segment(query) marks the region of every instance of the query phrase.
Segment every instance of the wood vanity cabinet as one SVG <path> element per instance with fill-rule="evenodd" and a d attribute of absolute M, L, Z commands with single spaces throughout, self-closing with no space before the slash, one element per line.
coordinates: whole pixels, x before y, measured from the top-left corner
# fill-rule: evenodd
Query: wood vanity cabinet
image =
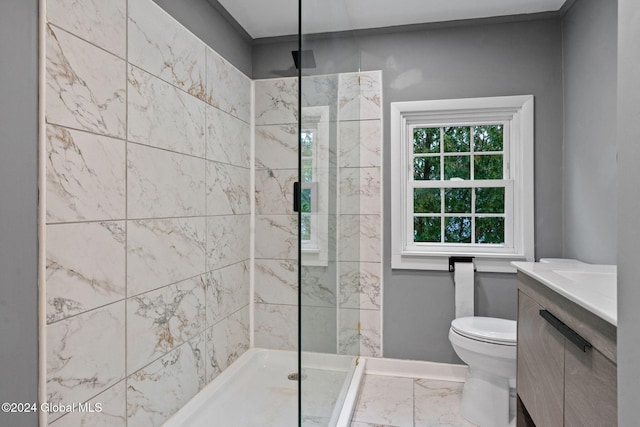
<path fill-rule="evenodd" d="M 518 273 L 518 328 L 517 365 L 518 427 L 574 427 L 615 427 L 617 423 L 616 327 L 523 273 Z"/>

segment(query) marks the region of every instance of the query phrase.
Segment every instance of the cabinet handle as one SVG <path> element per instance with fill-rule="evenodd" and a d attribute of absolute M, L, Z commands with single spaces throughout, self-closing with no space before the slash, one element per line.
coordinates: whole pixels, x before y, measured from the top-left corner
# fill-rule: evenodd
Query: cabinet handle
<path fill-rule="evenodd" d="M 547 310 L 540 310 L 539 312 L 540 316 L 544 318 L 548 322 L 564 336 L 578 347 L 584 352 L 588 349 L 592 348 L 592 345 L 581 336 L 557 318 Z"/>

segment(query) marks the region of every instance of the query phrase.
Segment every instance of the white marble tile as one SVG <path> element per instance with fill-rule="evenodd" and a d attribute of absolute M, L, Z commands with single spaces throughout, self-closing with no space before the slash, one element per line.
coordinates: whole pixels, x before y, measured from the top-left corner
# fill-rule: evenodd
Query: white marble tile
<path fill-rule="evenodd" d="M 438 427 L 442 426 L 461 427 L 473 427 L 474 425 L 462 417 L 460 413 L 461 396 L 464 383 L 424 379 L 418 379 L 414 381 L 415 410 L 415 427 Z"/>
<path fill-rule="evenodd" d="M 378 310 L 369 310 L 361 309 L 359 314 L 360 324 L 360 350 L 359 355 L 367 357 L 382 357 L 381 340 L 381 312 Z"/>
<path fill-rule="evenodd" d="M 164 11 L 151 0 L 128 0 L 129 8 L 128 33 L 128 56 L 129 62 L 174 85 L 194 96 L 203 100 L 206 96 L 205 83 L 205 44 Z"/>
<path fill-rule="evenodd" d="M 50 323 L 101 306 L 117 301 L 125 297 L 125 222 L 115 222 L 58 224 L 47 226 L 46 269 L 46 308 L 47 322 Z"/>
<path fill-rule="evenodd" d="M 304 261 L 301 274 L 302 290 L 302 304 L 305 305 L 321 307 L 337 307 L 336 288 L 336 265 L 333 261 L 326 266 L 314 266 L 304 265 Z"/>
<path fill-rule="evenodd" d="M 296 168 L 298 163 L 298 124 L 283 124 L 281 125 L 268 125 L 256 126 L 255 131 L 255 145 L 256 169 L 287 169 Z"/>
<path fill-rule="evenodd" d="M 135 295 L 180 281 L 201 274 L 205 273 L 206 239 L 206 220 L 202 218 L 185 218 L 150 220 L 133 220 L 128 222 L 127 259 L 127 290 L 129 296 Z"/>
<path fill-rule="evenodd" d="M 382 200 L 381 193 L 380 168 L 376 167 L 371 167 L 367 168 L 340 168 L 340 175 L 339 189 L 340 193 L 340 214 L 379 214 L 381 211 L 381 204 Z"/>
<path fill-rule="evenodd" d="M 257 170 L 255 173 L 255 188 L 256 212 L 258 215 L 281 214 L 294 214 L 293 209 L 293 184 L 298 181 L 298 169 L 273 170 L 269 169 L 266 170 Z"/>
<path fill-rule="evenodd" d="M 46 331 L 47 354 L 46 359 L 46 391 L 48 403 L 69 404 L 76 402 L 84 402 L 125 378 L 125 302 L 122 301 L 48 325 Z M 62 414 L 50 414 L 50 421 Z"/>
<path fill-rule="evenodd" d="M 85 403 L 95 412 L 82 412 L 78 411 L 69 413 L 55 421 L 52 425 L 56 427 L 121 427 L 126 425 L 126 382 L 123 380 L 116 384 Z"/>
<path fill-rule="evenodd" d="M 298 346 L 298 307 L 293 305 L 255 304 L 254 325 L 255 330 L 254 332 L 255 346 L 265 348 L 285 350 L 297 350 Z"/>
<path fill-rule="evenodd" d="M 380 309 L 380 289 L 382 274 L 381 263 L 375 263 L 341 262 L 339 266 L 340 270 L 340 278 L 339 282 L 340 290 L 340 306 L 344 308 Z"/>
<path fill-rule="evenodd" d="M 360 318 L 360 311 L 357 309 L 339 308 L 339 315 L 338 346 L 338 354 L 360 356 L 360 336 L 358 329 Z"/>
<path fill-rule="evenodd" d="M 127 426 L 132 427 L 159 426 L 194 396 L 206 384 L 204 360 L 205 352 L 205 332 L 195 338 L 183 344 L 171 352 L 139 371 L 127 377 Z"/>
<path fill-rule="evenodd" d="M 353 416 L 354 421 L 403 427 L 413 427 L 413 379 L 385 376 L 365 375 L 362 382 L 360 395 Z"/>
<path fill-rule="evenodd" d="M 297 259 L 298 245 L 298 228 L 296 215 L 256 215 L 255 257 L 258 259 Z"/>
<path fill-rule="evenodd" d="M 338 98 L 338 74 L 327 75 L 303 76 L 301 86 L 303 115 L 305 107 L 330 106 L 335 106 Z M 335 113 L 334 111 L 330 120 L 335 121 Z"/>
<path fill-rule="evenodd" d="M 249 194 L 250 180 L 250 170 L 244 168 L 222 163 L 211 161 L 207 161 L 207 174 L 206 178 L 207 190 L 207 215 L 250 214 L 250 198 Z"/>
<path fill-rule="evenodd" d="M 398 427 L 384 424 L 376 423 L 372 423 L 364 422 L 355 421 L 351 422 L 350 427 Z"/>
<path fill-rule="evenodd" d="M 197 216 L 205 214 L 206 195 L 205 176 L 206 160 L 136 144 L 128 144 L 128 212 L 129 218 L 151 218 L 185 216 Z"/>
<path fill-rule="evenodd" d="M 381 262 L 381 242 L 380 215 L 340 215 L 339 232 L 340 245 L 339 256 L 340 261 Z"/>
<path fill-rule="evenodd" d="M 46 119 L 48 123 L 60 125 L 124 139 L 126 135 L 125 125 L 126 119 L 126 65 L 125 61 L 59 29 L 47 25 L 46 46 Z"/>
<path fill-rule="evenodd" d="M 118 219 L 125 219 L 125 170 L 125 141 L 49 125 L 47 129 L 46 187 L 47 193 L 47 222 L 63 222 Z"/>
<path fill-rule="evenodd" d="M 112 0 L 108 1 L 98 0 L 48 0 L 46 9 L 48 22 L 56 25 L 85 40 L 98 46 L 122 58 L 126 58 L 126 0 Z"/>
<path fill-rule="evenodd" d="M 381 120 L 363 120 L 361 121 L 345 121 L 339 123 L 339 140 L 338 163 L 340 167 L 381 167 L 382 138 L 382 129 Z"/>
<path fill-rule="evenodd" d="M 130 141 L 204 158 L 205 154 L 205 103 L 193 97 L 160 79 L 138 68 L 130 66 L 128 77 L 128 137 Z"/>
<path fill-rule="evenodd" d="M 215 270 L 248 259 L 250 254 L 249 242 L 250 224 L 250 215 L 231 215 L 227 216 L 207 217 L 207 271 Z"/>
<path fill-rule="evenodd" d="M 263 303 L 284 304 L 296 305 L 298 301 L 298 276 L 297 272 L 298 268 L 297 261 L 293 260 L 279 260 L 257 259 L 255 262 L 255 284 L 254 301 Z"/>
<path fill-rule="evenodd" d="M 369 72 L 351 73 L 344 73 L 339 75 L 339 89 L 338 112 L 339 120 L 361 120 L 382 119 L 382 113 L 381 107 L 382 101 L 381 74 L 378 70 Z"/>
<path fill-rule="evenodd" d="M 207 358 L 206 362 L 207 380 L 209 383 L 249 349 L 249 307 L 248 305 L 215 325 L 207 331 Z"/>
<path fill-rule="evenodd" d="M 132 373 L 158 358 L 166 354 L 185 342 L 193 338 L 205 330 L 205 281 L 204 276 L 199 276 L 163 288 L 136 296 L 127 300 L 127 373 Z"/>
<path fill-rule="evenodd" d="M 297 78 L 285 78 L 281 79 L 259 80 L 255 82 L 255 105 L 256 125 L 283 124 L 295 124 L 298 120 L 298 85 Z"/>
<path fill-rule="evenodd" d="M 206 139 L 206 153 L 207 159 L 242 167 L 246 168 L 250 168 L 250 125 L 237 118 L 216 108 L 206 105 L 207 128 Z"/>
<path fill-rule="evenodd" d="M 218 54 L 210 49 L 206 49 L 206 69 L 207 77 L 206 81 L 207 101 L 211 105 L 236 117 L 249 124 L 251 117 L 251 80 Z"/>
<path fill-rule="evenodd" d="M 301 343 L 303 351 L 310 352 L 335 354 L 337 349 L 336 346 L 337 320 L 337 309 L 334 307 L 324 307 L 304 306 L 300 307 L 302 322 L 302 338 Z"/>
<path fill-rule="evenodd" d="M 250 299 L 250 292 L 249 261 L 243 261 L 214 271 L 208 272 L 206 276 L 206 313 L 207 327 L 210 327 L 234 313 L 249 303 Z"/>

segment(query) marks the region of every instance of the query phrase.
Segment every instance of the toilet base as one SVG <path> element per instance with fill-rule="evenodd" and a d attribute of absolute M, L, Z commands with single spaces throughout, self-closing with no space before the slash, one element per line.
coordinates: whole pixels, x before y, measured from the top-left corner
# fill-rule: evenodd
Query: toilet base
<path fill-rule="evenodd" d="M 461 414 L 464 418 L 480 427 L 510 427 L 510 395 L 509 378 L 497 376 L 486 372 L 480 372 L 470 369 L 463 390 L 461 408 Z"/>

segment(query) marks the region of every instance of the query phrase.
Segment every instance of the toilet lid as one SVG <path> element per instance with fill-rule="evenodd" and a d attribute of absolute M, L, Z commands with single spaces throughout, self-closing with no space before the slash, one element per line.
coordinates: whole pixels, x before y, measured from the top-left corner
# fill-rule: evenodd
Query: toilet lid
<path fill-rule="evenodd" d="M 476 340 L 495 343 L 505 345 L 516 345 L 517 327 L 517 322 L 513 320 L 485 317 L 464 317 L 453 320 L 451 326 L 453 330 L 459 334 Z"/>

